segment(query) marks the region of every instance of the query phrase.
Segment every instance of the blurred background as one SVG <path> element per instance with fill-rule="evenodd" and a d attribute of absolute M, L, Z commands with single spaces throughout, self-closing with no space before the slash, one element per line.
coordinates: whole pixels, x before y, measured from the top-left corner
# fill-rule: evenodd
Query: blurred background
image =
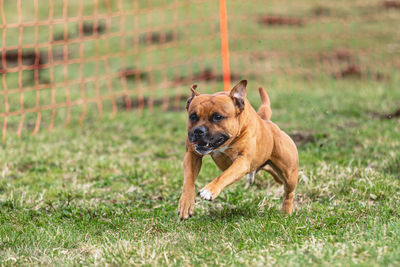
<path fill-rule="evenodd" d="M 40 128 L 52 129 L 54 125 L 83 123 L 87 119 L 106 113 L 116 115 L 118 111 L 152 109 L 157 106 L 164 110 L 182 110 L 191 84 L 198 83 L 200 92 L 214 92 L 222 89 L 222 67 L 218 1 L 202 0 L 187 1 L 167 0 L 117 0 L 76 1 L 72 0 L 27 1 L 1 0 L 0 5 L 0 47 L 0 119 L 3 141 L 7 134 L 38 132 Z M 311 88 L 315 89 L 344 87 L 347 83 L 361 87 L 365 84 L 372 84 L 390 86 L 399 82 L 400 50 L 400 1 L 390 0 L 317 1 L 313 0 L 287 1 L 246 1 L 230 0 L 227 5 L 231 76 L 232 83 L 245 79 L 251 80 L 250 99 L 259 85 L 276 90 Z"/>

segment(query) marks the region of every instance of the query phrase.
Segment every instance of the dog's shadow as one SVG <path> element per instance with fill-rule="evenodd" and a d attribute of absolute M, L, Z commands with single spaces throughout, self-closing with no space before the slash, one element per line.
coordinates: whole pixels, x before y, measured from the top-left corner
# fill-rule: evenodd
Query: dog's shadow
<path fill-rule="evenodd" d="M 258 210 L 255 208 L 251 208 L 244 206 L 239 206 L 237 207 L 225 207 L 215 208 L 211 207 L 203 212 L 199 217 L 200 219 L 213 220 L 227 221 L 234 222 L 239 221 L 244 219 L 242 218 L 248 219 L 252 219 L 262 217 L 268 217 L 280 214 L 279 213 L 279 210 L 273 207 L 266 209 L 262 211 Z"/>

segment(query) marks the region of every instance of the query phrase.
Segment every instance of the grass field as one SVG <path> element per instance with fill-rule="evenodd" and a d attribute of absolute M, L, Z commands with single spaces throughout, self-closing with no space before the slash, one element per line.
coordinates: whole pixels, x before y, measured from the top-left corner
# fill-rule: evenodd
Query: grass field
<path fill-rule="evenodd" d="M 296 192 L 294 213 L 288 217 L 279 214 L 283 189 L 267 174 L 259 173 L 254 184 L 247 188 L 245 178 L 229 187 L 212 203 L 197 198 L 194 217 L 181 223 L 176 212 L 183 179 L 182 163 L 185 147 L 187 114 L 183 110 L 165 112 L 156 107 L 153 112 L 120 112 L 114 119 L 107 112 L 97 120 L 95 107 L 89 110 L 83 126 L 78 126 L 79 108 L 73 113 L 71 125 L 64 128 L 65 110 L 57 113 L 56 126 L 50 134 L 44 129 L 34 136 L 25 131 L 20 140 L 14 134 L 20 118 L 10 118 L 9 133 L 5 142 L 0 144 L 0 266 L 53 265 L 160 265 L 203 266 L 225 265 L 260 266 L 400 266 L 400 119 L 396 111 L 400 109 L 399 32 L 395 26 L 400 20 L 400 10 L 383 10 L 380 1 L 339 1 L 326 4 L 329 15 L 308 20 L 302 27 L 262 27 L 256 22 L 246 34 L 263 40 L 247 46 L 231 34 L 232 70 L 243 78 L 249 79 L 248 96 L 254 107 L 260 104 L 256 89 L 259 84 L 266 86 L 272 102 L 272 120 L 297 141 L 300 159 L 300 179 Z M 299 5 L 287 9 L 277 0 L 261 14 L 274 13 L 307 18 L 320 1 L 298 1 Z M 337 78 L 333 76 L 349 63 L 345 61 L 331 62 L 336 49 L 346 49 L 360 69 L 360 74 Z M 220 173 L 210 158 L 206 157 L 195 187 L 200 189 Z M 201 82 L 199 92 L 219 91 L 223 84 Z M 248 29 L 238 21 L 233 20 L 231 26 L 240 35 Z M 199 62 L 200 70 L 216 58 Z M 237 55 L 250 48 L 250 57 Z M 219 43 L 215 41 L 204 44 L 210 49 Z M 34 103 L 35 97 L 27 95 L 25 101 Z M 62 80 L 62 70 L 54 75 Z M 17 81 L 15 76 L 9 83 L 15 85 Z M 241 61 L 249 68 L 241 69 Z M 236 0 L 229 8 L 240 4 Z M 181 87 L 188 92 L 190 85 Z M 265 70 L 265 77 L 258 76 Z M 32 130 L 32 124 L 25 127 Z M 47 122 L 43 119 L 43 129 Z"/>
<path fill-rule="evenodd" d="M 185 222 L 180 222 L 176 213 L 182 181 L 182 160 L 184 149 L 186 114 L 182 112 L 163 112 L 145 113 L 138 119 L 135 113 L 121 114 L 115 119 L 106 118 L 86 124 L 82 127 L 58 128 L 51 134 L 44 132 L 35 137 L 26 137 L 21 140 L 9 139 L 1 146 L 0 155 L 1 168 L 0 175 L 0 262 L 5 265 L 24 264 L 135 264 L 224 265 L 237 264 L 294 266 L 307 264 L 320 265 L 371 265 L 394 266 L 400 264 L 400 169 L 399 140 L 400 124 L 398 119 L 384 120 L 374 112 L 391 111 L 400 101 L 400 90 L 371 84 L 360 89 L 357 83 L 333 84 L 319 91 L 290 89 L 271 92 L 274 120 L 287 132 L 313 136 L 313 141 L 299 146 L 301 175 L 296 197 L 294 214 L 288 217 L 279 215 L 282 191 L 267 174 L 256 176 L 256 184 L 245 190 L 245 178 L 227 189 L 212 203 L 198 199 L 194 217 Z M 196 184 L 199 189 L 220 173 L 210 159 L 206 159 Z"/>

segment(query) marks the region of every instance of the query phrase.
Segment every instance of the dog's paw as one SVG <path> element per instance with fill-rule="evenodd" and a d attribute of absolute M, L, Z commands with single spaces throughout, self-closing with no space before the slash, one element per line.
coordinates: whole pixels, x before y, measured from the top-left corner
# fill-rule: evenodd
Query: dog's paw
<path fill-rule="evenodd" d="M 185 220 L 192 216 L 194 213 L 195 198 L 195 194 L 194 193 L 192 194 L 182 194 L 182 195 L 179 201 L 178 209 L 178 213 L 179 217 L 181 220 Z"/>
<path fill-rule="evenodd" d="M 210 201 L 214 199 L 218 196 L 220 192 L 215 189 L 209 183 L 208 185 L 199 191 L 199 194 L 202 199 Z"/>
<path fill-rule="evenodd" d="M 207 200 L 211 201 L 213 199 L 212 197 L 212 193 L 206 189 L 203 189 L 199 191 L 199 194 L 201 198 Z"/>

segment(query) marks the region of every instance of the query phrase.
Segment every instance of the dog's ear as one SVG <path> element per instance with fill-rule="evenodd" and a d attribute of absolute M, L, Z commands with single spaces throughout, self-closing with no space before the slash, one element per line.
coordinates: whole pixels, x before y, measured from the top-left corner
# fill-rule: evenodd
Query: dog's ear
<path fill-rule="evenodd" d="M 190 109 L 189 108 L 189 106 L 194 97 L 200 95 L 200 93 L 196 91 L 197 85 L 195 84 L 193 84 L 191 88 L 192 96 L 188 98 L 186 105 L 186 110 Z"/>
<path fill-rule="evenodd" d="M 232 88 L 230 92 L 230 96 L 233 100 L 235 104 L 241 112 L 244 108 L 245 100 L 246 96 L 246 92 L 247 80 L 242 80 Z"/>

